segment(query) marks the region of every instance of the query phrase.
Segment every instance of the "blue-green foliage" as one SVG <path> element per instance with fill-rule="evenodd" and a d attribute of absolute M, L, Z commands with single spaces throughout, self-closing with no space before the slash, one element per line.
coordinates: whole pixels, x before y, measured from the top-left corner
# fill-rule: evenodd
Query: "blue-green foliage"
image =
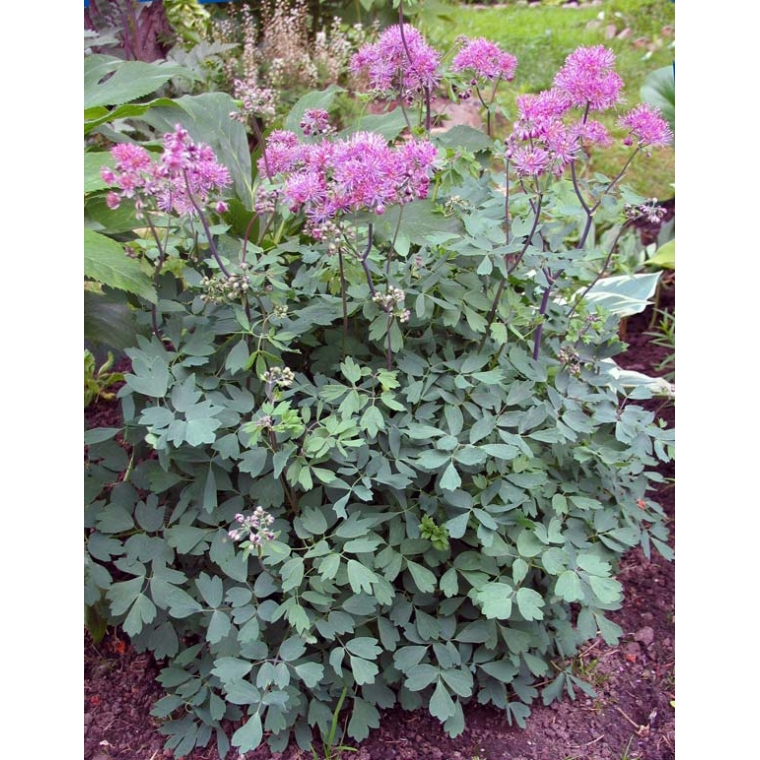
<path fill-rule="evenodd" d="M 251 750 L 263 741 L 281 751 L 293 735 L 302 748 L 331 730 L 335 706 L 344 693 L 348 718 L 346 739 L 365 739 L 385 708 L 428 709 L 452 736 L 464 730 L 463 704 L 476 701 L 501 707 L 509 722 L 523 726 L 533 699 L 548 701 L 586 686 L 561 665 L 598 632 L 613 645 L 622 632 L 606 615 L 622 602 L 622 585 L 614 578 L 617 559 L 634 545 L 669 553 L 661 508 L 646 497 L 658 462 L 669 459 L 672 435 L 634 400 L 647 397 L 647 388 L 627 389 L 606 360 L 621 350 L 615 315 L 568 306 L 593 279 L 605 255 L 592 241 L 576 250 L 584 213 L 562 182 L 546 192 L 541 219 L 531 238 L 534 208 L 511 182 L 510 241 L 505 243 L 504 175 L 489 169 L 489 145 L 453 146 L 461 131 L 439 137 L 441 166 L 428 199 L 380 217 L 349 219 L 343 259 L 301 234 L 302 219 L 289 213 L 244 247 L 236 225 L 212 227 L 216 249 L 230 273 L 249 278 L 246 298 L 206 300 L 208 280 L 220 274 L 199 222 L 163 218 L 160 235 L 173 242 L 155 281 L 157 305 L 141 300 L 135 317 L 146 330 L 127 351 L 132 365 L 120 394 L 126 449 L 115 440 L 117 429 L 89 431 L 85 481 L 87 544 L 86 602 L 129 635 L 135 646 L 165 661 L 160 680 L 167 693 L 152 710 L 177 757 L 214 739 L 220 752 Z M 258 506 L 274 517 L 274 539 L 243 549 L 228 533 Z M 403 289 L 409 320 L 393 319 L 372 297 L 360 258 L 368 245 L 368 270 L 377 290 Z M 606 197 L 596 221 L 615 223 L 621 205 Z M 547 261 L 555 278 L 552 301 L 540 311 Z M 133 251 L 144 264 L 157 257 L 145 240 L 135 236 Z M 274 382 L 269 371 L 287 367 L 295 374 L 292 384 Z M 597 177 L 584 191 L 601 199 L 610 181 Z M 236 213 L 245 216 L 249 198 L 244 180 Z M 544 325 L 538 360 L 533 357 L 538 324 Z M 534 683 L 552 677 L 540 694 Z"/>

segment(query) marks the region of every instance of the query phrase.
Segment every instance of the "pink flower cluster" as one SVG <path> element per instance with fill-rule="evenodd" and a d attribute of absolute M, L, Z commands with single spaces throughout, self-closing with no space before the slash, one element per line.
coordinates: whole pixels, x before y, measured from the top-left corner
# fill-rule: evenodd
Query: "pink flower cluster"
<path fill-rule="evenodd" d="M 517 62 L 517 58 L 509 53 L 504 51 L 495 43 L 484 38 L 468 39 L 464 37 L 460 39 L 464 44 L 452 61 L 451 70 L 455 72 L 471 71 L 474 77 L 483 79 L 494 80 L 502 79 L 510 81 L 514 78 Z"/>
<path fill-rule="evenodd" d="M 110 191 L 105 201 L 111 209 L 116 209 L 124 198 L 134 199 L 139 214 L 150 198 L 158 209 L 167 212 L 173 211 L 180 215 L 196 213 L 195 204 L 205 204 L 213 194 L 223 191 L 232 182 L 227 168 L 217 162 L 213 150 L 207 145 L 194 143 L 187 132 L 181 125 L 177 125 L 174 132 L 166 134 L 164 138 L 164 149 L 160 158 L 156 161 L 145 148 L 132 144 L 118 144 L 112 148 L 111 154 L 116 161 L 115 171 L 105 166 L 101 171 L 101 178 L 111 186 L 119 189 Z M 226 204 L 219 202 L 215 207 L 220 213 L 226 210 Z"/>
<path fill-rule="evenodd" d="M 368 210 L 381 215 L 389 205 L 406 203 L 426 197 L 430 181 L 429 174 L 437 154 L 436 147 L 426 140 L 410 140 L 396 147 L 389 147 L 383 137 L 375 133 L 358 132 L 343 140 L 302 143 L 294 133 L 280 130 L 269 135 L 266 148 L 267 163 L 273 175 L 281 174 L 283 182 L 282 195 L 292 211 L 305 210 L 310 233 L 318 239 L 322 237 L 321 227 L 342 214 Z M 262 173 L 266 169 L 263 157 L 258 165 Z"/>
<path fill-rule="evenodd" d="M 381 92 L 399 94 L 407 101 L 412 100 L 415 94 L 426 88 L 433 90 L 441 79 L 438 70 L 441 55 L 426 43 L 421 33 L 406 23 L 403 27 L 403 38 L 400 25 L 390 27 L 383 32 L 376 43 L 364 45 L 352 58 L 350 64 L 351 74 L 358 75 L 366 69 L 372 88 Z"/>
<path fill-rule="evenodd" d="M 618 125 L 630 131 L 624 142 L 629 145 L 633 144 L 634 137 L 641 146 L 661 146 L 670 143 L 673 138 L 671 129 L 661 116 L 659 110 L 647 104 L 640 104 L 618 120 Z"/>
<path fill-rule="evenodd" d="M 539 93 L 520 96 L 516 99 L 518 119 L 507 142 L 507 154 L 519 177 L 538 176 L 549 173 L 559 176 L 576 157 L 582 148 L 592 145 L 607 147 L 613 143 L 605 125 L 588 117 L 588 111 L 609 109 L 619 102 L 623 82 L 612 69 L 615 62 L 615 54 L 601 46 L 587 48 L 579 48 L 567 58 L 565 64 L 555 78 L 553 88 Z M 669 127 L 655 108 L 643 104 L 620 118 L 617 124 L 628 129 L 629 133 L 624 142 L 630 146 L 636 138 L 640 146 L 665 145 L 672 137 Z M 583 109 L 580 117 L 568 118 L 574 108 Z"/>
<path fill-rule="evenodd" d="M 591 47 L 581 47 L 568 56 L 563 67 L 557 74 L 554 81 L 554 86 L 568 97 L 572 106 L 600 111 L 606 110 L 620 101 L 620 95 L 623 85 L 622 79 L 613 69 L 615 62 L 615 54 L 609 49 L 599 45 Z"/>

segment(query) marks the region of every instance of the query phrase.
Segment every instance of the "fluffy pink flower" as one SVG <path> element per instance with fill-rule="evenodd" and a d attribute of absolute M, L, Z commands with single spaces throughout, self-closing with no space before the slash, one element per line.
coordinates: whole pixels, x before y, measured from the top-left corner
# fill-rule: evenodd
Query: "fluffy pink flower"
<path fill-rule="evenodd" d="M 641 104 L 630 111 L 618 120 L 618 125 L 629 130 L 629 135 L 626 139 L 626 144 L 632 144 L 634 137 L 641 146 L 662 146 L 670 143 L 674 137 L 668 123 L 662 118 L 660 110 L 647 104 Z"/>
<path fill-rule="evenodd" d="M 378 214 L 384 213 L 389 205 L 405 203 L 426 196 L 429 183 L 429 173 L 437 154 L 437 148 L 427 141 L 409 140 L 397 148 L 389 147 L 383 137 L 375 133 L 358 132 L 343 140 L 294 145 L 288 133 L 273 134 L 275 147 L 286 145 L 293 156 L 298 154 L 298 159 L 280 168 L 284 187 L 283 195 L 292 211 L 303 210 L 307 218 L 307 226 L 312 236 L 321 237 L 320 227 L 327 221 L 346 213 L 368 210 Z M 268 144 L 266 149 L 268 157 L 272 146 Z"/>
<path fill-rule="evenodd" d="M 518 120 L 513 128 L 521 140 L 537 137 L 546 129 L 548 125 L 559 120 L 571 108 L 571 103 L 567 95 L 556 89 L 551 89 L 535 94 L 529 94 L 518 96 L 516 100 L 518 115 Z"/>
<path fill-rule="evenodd" d="M 619 102 L 623 83 L 619 76 L 613 69 L 615 62 L 615 56 L 613 52 L 601 45 L 591 47 L 581 47 L 568 56 L 563 67 L 557 74 L 553 86 L 567 94 L 574 106 L 596 110 L 606 110 Z"/>
<path fill-rule="evenodd" d="M 400 93 L 407 99 L 424 88 L 435 89 L 440 79 L 438 69 L 440 54 L 427 44 L 419 31 L 406 23 L 403 28 L 403 40 L 400 25 L 390 27 L 383 32 L 376 43 L 363 46 L 351 59 L 350 70 L 356 76 L 366 69 L 372 88 L 385 93 L 393 92 Z"/>
<path fill-rule="evenodd" d="M 492 80 L 497 79 L 513 80 L 518 59 L 509 53 L 501 50 L 497 43 L 481 38 L 469 40 L 465 38 L 465 44 L 452 60 L 451 71 L 460 72 L 465 70 L 472 71 L 476 77 Z"/>
<path fill-rule="evenodd" d="M 194 202 L 205 205 L 212 193 L 220 192 L 232 182 L 227 168 L 217 163 L 213 150 L 209 146 L 194 143 L 185 129 L 177 125 L 174 132 L 167 134 L 164 139 L 164 151 L 156 162 L 143 147 L 129 144 L 118 144 L 110 152 L 116 160 L 115 171 L 104 167 L 101 173 L 105 181 L 119 189 L 108 194 L 106 201 L 109 208 L 117 208 L 122 198 L 134 198 L 139 212 L 151 198 L 159 209 L 184 214 L 196 213 Z"/>
<path fill-rule="evenodd" d="M 550 163 L 551 157 L 548 151 L 541 148 L 534 148 L 526 146 L 517 148 L 512 152 L 511 159 L 517 172 L 518 176 L 537 176 L 545 173 Z"/>
<path fill-rule="evenodd" d="M 608 147 L 612 144 L 612 140 L 606 127 L 602 124 L 594 120 L 588 120 L 584 122 L 579 121 L 571 126 L 571 133 L 573 137 L 588 144 L 596 144 L 602 147 Z"/>

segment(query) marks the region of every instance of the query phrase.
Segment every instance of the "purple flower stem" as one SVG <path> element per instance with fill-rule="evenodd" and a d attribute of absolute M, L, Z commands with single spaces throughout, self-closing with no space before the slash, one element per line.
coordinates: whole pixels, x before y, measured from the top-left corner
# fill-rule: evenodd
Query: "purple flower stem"
<path fill-rule="evenodd" d="M 263 137 L 255 115 L 251 121 L 254 133 L 256 137 L 258 145 L 261 147 L 262 156 L 268 180 L 272 180 L 272 175 L 269 163 L 268 161 L 266 149 Z"/>
<path fill-rule="evenodd" d="M 548 284 L 544 292 L 539 312 L 541 320 L 536 331 L 534 340 L 533 359 L 538 361 L 540 350 L 540 344 L 543 331 L 544 319 L 548 308 L 549 298 L 555 280 L 547 266 L 542 270 L 547 280 Z"/>
<path fill-rule="evenodd" d="M 188 197 L 199 216 L 206 235 L 210 250 L 222 273 L 229 278 L 230 274 L 223 263 L 216 247 L 206 218 L 191 190 L 186 170 L 183 170 L 183 176 L 185 181 Z"/>
<path fill-rule="evenodd" d="M 538 225 L 542 203 L 542 197 L 540 194 L 536 205 L 533 224 L 529 234 L 526 238 L 523 247 L 516 260 L 508 271 L 507 275 L 500 283 L 498 288 L 491 308 L 488 315 L 485 331 L 478 346 L 479 353 L 483 348 L 491 326 L 495 318 L 501 296 L 506 285 L 509 276 L 520 262 L 530 244 Z"/>
<path fill-rule="evenodd" d="M 348 331 L 348 322 L 347 299 L 345 275 L 342 248 L 338 245 L 338 256 L 341 288 L 341 292 L 343 315 L 343 329 L 344 341 Z"/>
<path fill-rule="evenodd" d="M 368 259 L 373 243 L 373 226 L 370 222 L 368 226 L 368 238 L 367 245 L 361 260 L 361 264 L 366 276 L 371 296 L 374 297 L 376 292 L 372 280 L 372 278 L 368 263 Z"/>
<path fill-rule="evenodd" d="M 391 335 L 391 330 L 393 321 L 393 317 L 389 307 L 387 307 L 388 318 L 387 327 L 386 359 L 386 367 L 388 371 L 392 370 L 392 358 Z"/>
<path fill-rule="evenodd" d="M 572 317 L 587 294 L 605 274 L 608 268 L 619 241 L 624 231 L 630 226 L 632 220 L 627 220 L 621 227 L 614 240 L 611 245 L 609 252 L 603 266 L 591 284 L 586 287 L 571 309 L 567 316 L 568 321 Z"/>
<path fill-rule="evenodd" d="M 155 284 L 165 261 L 165 251 L 162 245 L 157 231 L 150 217 L 150 214 L 146 214 L 145 218 L 147 222 L 158 248 L 159 254 L 159 259 L 154 272 L 153 278 Z M 155 336 L 160 340 L 162 339 L 158 324 L 158 313 L 157 304 L 153 304 L 151 313 L 152 329 Z"/>

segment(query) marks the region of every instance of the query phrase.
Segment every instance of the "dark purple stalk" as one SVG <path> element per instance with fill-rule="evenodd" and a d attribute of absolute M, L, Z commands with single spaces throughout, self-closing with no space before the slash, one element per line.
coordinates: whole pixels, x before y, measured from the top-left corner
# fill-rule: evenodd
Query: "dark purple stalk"
<path fill-rule="evenodd" d="M 543 331 L 544 319 L 548 308 L 549 298 L 555 280 L 553 278 L 549 269 L 546 267 L 542 269 L 548 283 L 543 295 L 539 313 L 541 320 L 536 331 L 534 340 L 533 359 L 538 360 L 540 349 L 540 342 Z"/>
<path fill-rule="evenodd" d="M 621 227 L 614 240 L 611 245 L 609 252 L 603 266 L 591 284 L 586 287 L 571 309 L 567 316 L 568 320 L 572 317 L 589 291 L 590 291 L 604 275 L 608 268 L 617 245 L 623 233 L 631 225 L 631 220 L 627 220 Z"/>
<path fill-rule="evenodd" d="M 368 226 L 368 238 L 367 245 L 361 260 L 361 264 L 366 276 L 371 296 L 374 297 L 376 293 L 372 280 L 372 278 L 368 263 L 368 258 L 371 251 L 373 240 L 373 226 L 370 222 Z"/>
<path fill-rule="evenodd" d="M 214 242 L 207 220 L 193 194 L 190 187 L 186 170 L 182 170 L 189 199 L 194 208 L 198 214 L 208 241 L 210 250 L 222 273 L 229 278 L 230 274 L 223 263 Z"/>
<path fill-rule="evenodd" d="M 508 271 L 507 275 L 501 281 L 498 288 L 491 308 L 488 315 L 485 331 L 478 346 L 478 352 L 482 350 L 486 341 L 490 327 L 494 321 L 500 299 L 509 277 L 521 260 L 530 245 L 538 225 L 542 203 L 542 196 L 539 194 L 537 204 L 535 210 L 534 221 L 532 227 L 516 260 Z"/>
<path fill-rule="evenodd" d="M 269 164 L 263 137 L 256 118 L 254 114 L 252 121 L 253 130 L 259 145 L 260 145 L 266 173 L 269 180 L 273 179 Z"/>
<path fill-rule="evenodd" d="M 156 282 L 165 261 L 165 251 L 161 243 L 159 236 L 151 219 L 149 214 L 145 215 L 146 220 L 156 243 L 159 253 L 159 259 L 153 275 L 154 283 Z M 158 314 L 157 305 L 153 303 L 151 314 L 152 327 L 155 337 L 161 340 L 161 334 L 158 325 Z"/>

